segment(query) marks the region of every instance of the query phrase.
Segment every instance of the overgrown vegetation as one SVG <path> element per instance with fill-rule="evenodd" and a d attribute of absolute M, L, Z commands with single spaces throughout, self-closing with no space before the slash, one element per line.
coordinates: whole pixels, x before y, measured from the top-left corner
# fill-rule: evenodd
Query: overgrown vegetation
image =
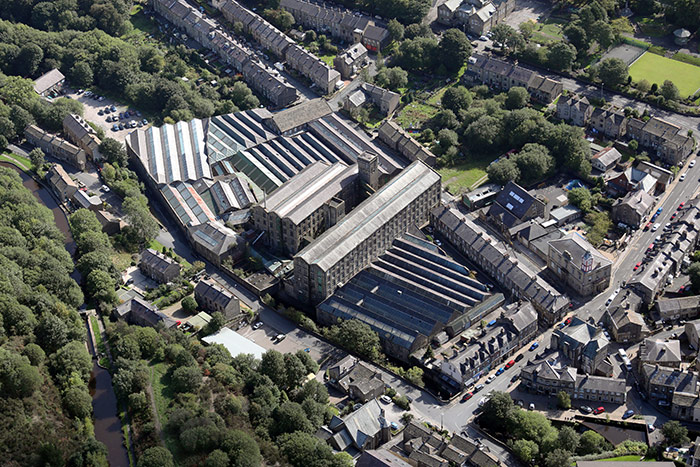
<path fill-rule="evenodd" d="M 0 168 L 0 307 L 0 419 L 3 425 L 0 443 L 3 447 L 3 463 L 21 465 L 107 465 L 105 447 L 94 439 L 91 399 L 87 385 L 93 363 L 84 345 L 85 329 L 76 310 L 83 302 L 82 291 L 69 275 L 73 269 L 72 259 L 64 247 L 64 236 L 57 228 L 50 210 L 40 205 L 33 195 L 22 184 L 20 177 L 11 169 Z"/>

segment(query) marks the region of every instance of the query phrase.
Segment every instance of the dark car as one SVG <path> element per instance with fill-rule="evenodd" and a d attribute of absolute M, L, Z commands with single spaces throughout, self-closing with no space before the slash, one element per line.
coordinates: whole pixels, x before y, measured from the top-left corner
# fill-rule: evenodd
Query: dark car
<path fill-rule="evenodd" d="M 622 419 L 624 420 L 629 418 L 633 416 L 635 414 L 634 410 L 630 410 L 632 409 L 628 410 L 622 415 Z"/>
<path fill-rule="evenodd" d="M 515 359 L 516 362 L 518 362 L 524 358 L 523 354 L 518 354 Z"/>
<path fill-rule="evenodd" d="M 484 384 L 479 384 L 474 388 L 474 392 L 478 392 L 482 390 L 484 388 Z"/>
<path fill-rule="evenodd" d="M 517 374 L 516 374 L 511 378 L 510 382 L 513 383 L 519 379 L 519 375 Z"/>
<path fill-rule="evenodd" d="M 120 122 L 119 125 L 118 124 L 120 130 L 123 130 L 125 128 L 124 124 Z"/>
<path fill-rule="evenodd" d="M 539 347 L 539 343 L 537 342 L 535 342 L 530 346 L 529 351 L 532 351 Z"/>

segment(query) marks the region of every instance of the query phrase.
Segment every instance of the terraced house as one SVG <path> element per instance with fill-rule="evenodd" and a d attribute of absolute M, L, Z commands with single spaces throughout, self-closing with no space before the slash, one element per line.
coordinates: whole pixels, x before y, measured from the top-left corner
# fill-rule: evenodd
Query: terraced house
<path fill-rule="evenodd" d="M 375 52 L 380 50 L 390 42 L 389 34 L 384 24 L 377 22 L 372 18 L 324 3 L 305 0 L 280 0 L 280 7 L 293 15 L 297 23 L 321 33 L 329 34 L 335 38 L 350 44 L 361 42 L 367 49 Z"/>
<path fill-rule="evenodd" d="M 506 91 L 512 87 L 518 86 L 527 89 L 533 99 L 546 104 L 553 102 L 563 91 L 562 83 L 543 76 L 533 71 L 490 56 L 479 54 L 474 54 L 469 58 L 467 72 L 464 79 L 472 83 L 476 82 L 485 84 L 494 89 Z"/>

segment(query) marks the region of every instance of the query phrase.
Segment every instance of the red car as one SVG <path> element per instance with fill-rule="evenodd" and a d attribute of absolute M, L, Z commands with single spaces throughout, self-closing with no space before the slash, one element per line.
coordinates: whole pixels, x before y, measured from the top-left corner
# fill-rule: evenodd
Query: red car
<path fill-rule="evenodd" d="M 649 222 L 645 225 L 644 230 L 646 231 L 650 229 L 653 224 L 651 223 L 653 222 Z"/>
<path fill-rule="evenodd" d="M 568 318 L 565 320 L 565 324 L 568 325 L 572 322 L 572 318 Z"/>
<path fill-rule="evenodd" d="M 512 360 L 508 362 L 505 366 L 506 369 L 508 369 L 512 367 L 515 363 L 515 360 Z"/>
<path fill-rule="evenodd" d="M 597 415 L 602 413 L 606 411 L 605 410 L 604 407 L 597 407 L 593 412 L 594 415 Z"/>
<path fill-rule="evenodd" d="M 648 248 L 647 252 L 651 251 L 652 249 L 653 251 L 654 245 L 653 243 L 649 245 Z"/>
<path fill-rule="evenodd" d="M 635 271 L 636 271 L 641 267 L 642 263 L 643 262 L 639 262 L 635 265 L 634 270 Z"/>
<path fill-rule="evenodd" d="M 683 208 L 685 204 L 685 202 L 681 202 L 677 209 L 679 210 Z"/>
<path fill-rule="evenodd" d="M 473 397 L 473 392 L 469 392 L 465 394 L 461 400 L 462 402 L 466 402 L 467 401 L 471 398 Z"/>
<path fill-rule="evenodd" d="M 677 214 L 678 213 L 673 213 L 670 219 L 670 220 L 674 220 Z"/>

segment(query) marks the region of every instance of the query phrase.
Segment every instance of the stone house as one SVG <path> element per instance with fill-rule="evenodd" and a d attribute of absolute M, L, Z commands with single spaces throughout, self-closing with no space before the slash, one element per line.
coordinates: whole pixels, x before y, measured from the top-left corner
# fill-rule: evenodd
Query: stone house
<path fill-rule="evenodd" d="M 179 276 L 182 268 L 178 262 L 171 258 L 153 249 L 149 248 L 142 252 L 139 267 L 144 274 L 161 283 L 167 283 L 172 281 Z"/>
<path fill-rule="evenodd" d="M 616 223 L 622 223 L 633 228 L 639 228 L 648 219 L 655 207 L 655 198 L 642 189 L 640 190 L 629 192 L 622 198 L 615 201 L 612 208 L 612 220 Z"/>

